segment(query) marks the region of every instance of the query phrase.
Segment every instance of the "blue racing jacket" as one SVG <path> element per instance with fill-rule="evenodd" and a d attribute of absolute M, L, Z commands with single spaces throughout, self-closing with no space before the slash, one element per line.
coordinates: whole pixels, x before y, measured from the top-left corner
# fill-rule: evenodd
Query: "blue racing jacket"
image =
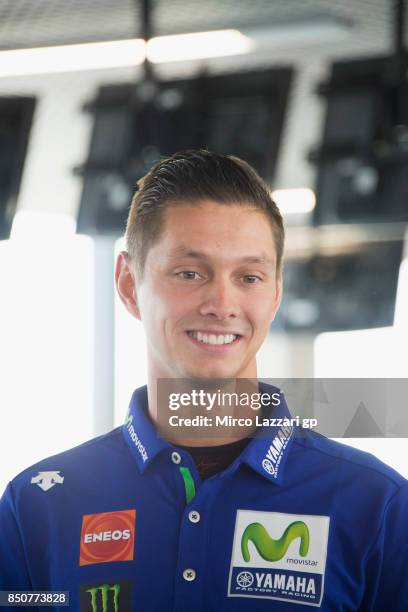
<path fill-rule="evenodd" d="M 311 432 L 284 425 L 289 415 L 284 399 L 274 411 L 275 421 L 247 445 L 241 454 L 226 470 L 202 482 L 190 454 L 158 436 L 147 415 L 147 390 L 145 386 L 134 392 L 125 425 L 70 450 L 41 461 L 18 475 L 8 486 L 0 502 L 0 591 L 69 591 L 71 610 L 98 612 L 300 612 L 306 606 L 328 612 L 406 612 L 408 608 L 408 483 L 402 476 L 372 456 Z M 54 609 L 67 610 L 56 602 Z"/>

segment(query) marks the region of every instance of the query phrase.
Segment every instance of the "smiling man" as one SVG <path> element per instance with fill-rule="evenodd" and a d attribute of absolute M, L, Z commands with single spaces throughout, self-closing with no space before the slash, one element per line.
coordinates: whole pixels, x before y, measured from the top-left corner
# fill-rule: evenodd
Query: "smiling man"
<path fill-rule="evenodd" d="M 149 413 L 154 422 L 158 420 L 156 391 L 159 379 L 240 379 L 253 379 L 257 377 L 256 355 L 265 338 L 280 303 L 282 287 L 281 264 L 284 232 L 281 216 L 269 193 L 250 168 L 238 160 L 224 159 L 224 174 L 231 174 L 229 181 L 219 170 L 217 184 L 217 158 L 201 153 L 196 155 L 196 161 L 202 157 L 208 166 L 200 177 L 188 175 L 195 158 L 185 161 L 185 170 L 166 162 L 145 178 L 135 198 L 128 224 L 127 237 L 128 251 L 120 254 L 117 262 L 116 277 L 119 294 L 130 313 L 143 322 L 147 339 Z M 252 427 L 228 431 L 229 442 L 246 437 L 250 432 Z M 213 439 L 207 426 L 198 437 L 210 445 L 220 444 L 219 438 Z M 157 206 L 158 182 L 163 190 L 163 206 Z M 246 189 L 240 184 L 247 173 Z M 218 202 L 209 198 L 215 190 Z M 198 190 L 208 194 L 197 199 Z"/>
<path fill-rule="evenodd" d="M 224 158 L 222 167 L 220 158 L 202 153 L 187 159 L 175 157 L 172 162 L 163 162 L 144 179 L 134 201 L 128 222 L 127 237 L 128 252 L 119 256 L 116 275 L 119 293 L 129 311 L 143 322 L 148 340 L 149 379 L 164 377 L 256 377 L 256 354 L 265 337 L 279 305 L 282 285 L 281 268 L 284 232 L 281 216 L 267 189 L 249 166 L 238 160 Z M 200 174 L 194 166 L 203 165 Z"/>
<path fill-rule="evenodd" d="M 262 180 L 243 160 L 204 151 L 189 151 L 161 161 L 141 181 L 131 207 L 127 227 L 127 250 L 118 256 L 115 276 L 118 292 L 128 311 L 145 326 L 147 342 L 148 384 L 134 392 L 124 424 L 108 434 L 29 467 L 10 483 L 0 503 L 0 590 L 68 591 L 73 610 L 96 612 L 221 612 L 297 611 L 304 605 L 325 611 L 404 612 L 408 604 L 408 484 L 400 475 L 371 456 L 294 426 L 283 396 L 277 389 L 257 381 L 256 356 L 279 307 L 282 290 L 283 225 L 281 216 Z M 162 426 L 169 413 L 177 414 L 184 409 L 186 430 Z M 218 433 L 215 413 L 224 424 L 230 415 L 238 425 Z M 265 417 L 262 428 L 251 415 L 257 407 Z M 249 396 L 253 404 L 240 401 Z M 233 399 L 228 408 L 224 398 Z"/>
<path fill-rule="evenodd" d="M 149 339 L 148 356 L 150 376 L 156 378 L 187 377 L 256 377 L 256 354 L 266 335 L 279 304 L 281 293 L 281 272 L 277 268 L 277 257 L 271 225 L 272 221 L 268 223 L 265 212 L 245 204 L 222 205 L 208 199 L 194 205 L 181 201 L 168 207 L 163 214 L 163 232 L 159 241 L 150 248 L 147 254 L 143 279 L 139 281 L 127 254 L 121 254 L 118 263 L 118 285 L 121 296 L 129 310 L 138 318 L 142 319 Z"/>

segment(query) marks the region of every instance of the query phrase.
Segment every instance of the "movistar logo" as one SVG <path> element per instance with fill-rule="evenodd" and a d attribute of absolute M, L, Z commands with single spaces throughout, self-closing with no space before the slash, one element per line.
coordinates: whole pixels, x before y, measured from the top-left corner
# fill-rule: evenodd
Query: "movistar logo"
<path fill-rule="evenodd" d="M 120 585 L 118 584 L 111 585 L 107 584 L 103 584 L 101 585 L 87 589 L 86 593 L 90 593 L 91 599 L 92 612 L 120 612 L 119 607 L 119 601 Z M 113 606 L 109 606 L 109 598 L 112 601 L 109 597 L 109 593 L 113 594 Z"/>
<path fill-rule="evenodd" d="M 148 455 L 145 447 L 139 438 L 137 433 L 134 428 L 133 423 L 133 416 L 134 415 L 130 414 L 126 417 L 125 424 L 130 437 L 141 456 L 144 462 L 146 462 L 148 458 Z"/>
<path fill-rule="evenodd" d="M 271 538 L 263 525 L 259 523 L 252 523 L 247 526 L 242 536 L 241 543 L 241 549 L 243 558 L 246 562 L 250 561 L 250 555 L 248 546 L 249 542 L 252 542 L 259 554 L 264 560 L 269 562 L 278 561 L 284 556 L 289 546 L 293 540 L 300 538 L 299 553 L 303 558 L 307 555 L 309 548 L 309 530 L 306 524 L 302 521 L 295 521 L 288 526 L 280 539 L 276 539 Z"/>

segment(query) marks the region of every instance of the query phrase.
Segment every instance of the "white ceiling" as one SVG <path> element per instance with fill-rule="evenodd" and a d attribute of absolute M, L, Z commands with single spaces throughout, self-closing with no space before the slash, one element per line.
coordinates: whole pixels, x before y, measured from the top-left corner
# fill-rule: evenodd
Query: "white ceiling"
<path fill-rule="evenodd" d="M 340 0 L 335 3 L 324 0 L 156 0 L 151 3 L 154 9 L 154 33 L 159 35 L 227 28 L 238 28 L 275 25 L 284 22 L 326 16 L 350 20 L 359 31 L 359 40 L 362 46 L 390 38 L 394 0 Z M 0 0 L 0 48 L 4 49 L 130 38 L 140 34 L 140 12 L 138 0 L 54 0 Z"/>
<path fill-rule="evenodd" d="M 291 66 L 295 70 L 284 126 L 274 187 L 314 187 L 315 167 L 306 160 L 307 152 L 320 141 L 326 102 L 315 94 L 316 85 L 328 76 L 332 60 L 389 54 L 392 50 L 393 0 L 339 0 L 335 3 L 323 0 L 158 0 L 154 3 L 156 24 L 155 35 L 234 27 L 245 28 L 265 27 L 319 17 L 330 17 L 350 21 L 353 27 L 349 36 L 342 40 L 316 40 L 303 45 L 295 38 L 285 44 L 247 55 L 215 59 L 204 62 L 182 62 L 157 66 L 157 71 L 162 78 L 193 75 L 204 67 L 210 72 L 227 72 L 279 65 Z M 136 68 L 4 78 L 0 79 L 0 95 L 21 94 L 36 95 L 39 101 L 32 132 L 19 201 L 19 209 L 56 210 L 76 214 L 81 187 L 80 180 L 72 174 L 72 168 L 85 162 L 92 125 L 91 116 L 83 112 L 82 105 L 94 98 L 100 85 L 118 82 L 137 81 L 141 72 Z M 0 0 L 0 49 L 86 42 L 126 38 L 139 35 L 138 24 L 140 18 L 136 0 Z"/>

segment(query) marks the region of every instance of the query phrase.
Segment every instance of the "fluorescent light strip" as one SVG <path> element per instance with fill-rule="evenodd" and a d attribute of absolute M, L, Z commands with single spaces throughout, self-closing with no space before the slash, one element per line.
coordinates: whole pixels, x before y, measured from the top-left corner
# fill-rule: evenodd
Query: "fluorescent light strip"
<path fill-rule="evenodd" d="M 167 36 L 153 38 L 146 43 L 141 39 L 135 39 L 13 50 L 0 52 L 0 77 L 41 74 L 137 66 L 142 63 L 146 55 L 152 63 L 162 63 L 214 58 L 249 53 L 255 50 L 267 52 L 271 48 L 281 49 L 288 46 L 321 44 L 322 40 L 330 42 L 338 42 L 351 34 L 353 24 L 343 20 L 334 20 L 328 16 L 322 16 L 309 20 L 299 20 L 240 31 L 232 29 Z"/>
<path fill-rule="evenodd" d="M 253 41 L 236 30 L 214 31 L 153 38 L 147 44 L 141 39 L 134 39 L 92 43 L 2 51 L 0 53 L 0 77 L 43 74 L 136 66 L 141 64 L 146 57 L 153 63 L 202 59 L 247 53 L 253 50 L 256 45 Z"/>
<path fill-rule="evenodd" d="M 226 30 L 222 31 L 213 31 L 179 35 L 157 37 L 149 40 L 147 46 L 147 57 L 153 63 L 159 63 L 219 57 L 248 53 L 255 49 L 255 42 L 237 30 Z"/>
<path fill-rule="evenodd" d="M 311 18 L 293 20 L 285 22 L 276 22 L 272 25 L 260 26 L 252 28 L 243 28 L 242 33 L 256 41 L 259 46 L 265 49 L 272 47 L 279 48 L 298 47 L 302 45 L 320 45 L 323 43 L 335 43 L 342 42 L 353 33 L 353 23 L 349 20 L 333 18 L 327 15 Z"/>
<path fill-rule="evenodd" d="M 14 50 L 0 52 L 0 76 L 4 77 L 26 75 L 31 75 L 100 69 L 105 68 L 114 68 L 141 64 L 145 56 L 145 43 L 142 39 L 127 40 L 81 44 L 48 47 Z"/>
<path fill-rule="evenodd" d="M 294 189 L 286 189 L 274 190 L 272 193 L 272 197 L 283 215 L 298 214 L 306 214 L 312 212 L 316 204 L 316 199 L 315 194 L 311 189 L 305 188 L 298 188 Z"/>

